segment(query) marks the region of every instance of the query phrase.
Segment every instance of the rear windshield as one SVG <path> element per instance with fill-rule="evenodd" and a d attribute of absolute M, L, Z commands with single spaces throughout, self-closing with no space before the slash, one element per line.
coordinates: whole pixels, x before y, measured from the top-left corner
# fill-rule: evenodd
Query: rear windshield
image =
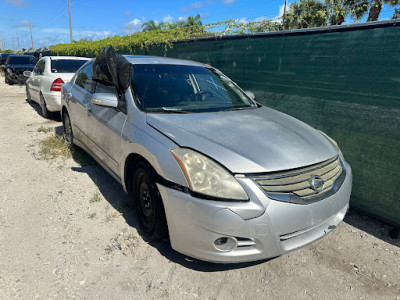
<path fill-rule="evenodd" d="M 69 59 L 61 59 L 53 60 L 52 58 L 51 63 L 51 72 L 54 73 L 75 73 L 83 64 L 87 62 L 87 60 L 81 60 L 75 59 L 77 60 Z"/>
<path fill-rule="evenodd" d="M 37 61 L 36 57 L 22 56 L 9 56 L 7 59 L 7 63 L 9 64 L 13 64 L 30 65 L 35 65 Z"/>

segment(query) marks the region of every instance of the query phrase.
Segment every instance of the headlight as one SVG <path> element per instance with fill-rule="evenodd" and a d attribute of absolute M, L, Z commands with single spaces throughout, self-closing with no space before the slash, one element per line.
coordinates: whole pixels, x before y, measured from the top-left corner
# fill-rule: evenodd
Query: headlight
<path fill-rule="evenodd" d="M 248 196 L 242 187 L 230 173 L 221 166 L 212 160 L 201 154 L 192 150 L 185 148 L 172 149 L 171 152 L 178 162 L 188 182 L 190 189 L 195 192 L 210 196 L 235 200 L 247 200 Z"/>
<path fill-rule="evenodd" d="M 337 142 L 330 137 L 325 133 L 319 130 L 318 131 L 329 140 L 337 147 L 339 151 L 339 155 L 343 162 L 345 161 L 344 158 L 343 154 L 338 145 Z"/>

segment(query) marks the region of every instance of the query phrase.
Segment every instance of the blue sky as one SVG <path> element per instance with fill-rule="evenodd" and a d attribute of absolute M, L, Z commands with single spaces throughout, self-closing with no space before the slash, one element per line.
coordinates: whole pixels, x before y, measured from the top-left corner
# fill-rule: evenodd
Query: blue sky
<path fill-rule="evenodd" d="M 283 10 L 284 0 L 201 0 L 195 1 L 172 0 L 168 1 L 90 0 L 71 0 L 71 11 L 73 35 L 74 39 L 86 38 L 93 39 L 99 39 L 113 35 L 124 35 L 128 33 L 128 23 L 131 22 L 131 31 L 141 31 L 141 25 L 148 20 L 173 21 L 192 15 L 200 14 L 204 24 L 233 19 L 248 21 L 265 18 L 271 19 L 279 16 Z M 7 48 L 18 48 L 17 33 L 20 48 L 30 48 L 31 44 L 29 29 L 29 21 L 32 25 L 34 46 L 37 47 L 69 42 L 68 0 L 0 0 L 0 39 L 5 41 Z M 391 8 L 384 7 L 381 18 L 388 18 L 392 15 Z"/>

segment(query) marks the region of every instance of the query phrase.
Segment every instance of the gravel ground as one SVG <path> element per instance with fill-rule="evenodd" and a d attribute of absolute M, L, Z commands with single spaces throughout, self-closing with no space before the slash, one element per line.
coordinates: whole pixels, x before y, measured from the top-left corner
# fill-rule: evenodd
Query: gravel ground
<path fill-rule="evenodd" d="M 0 84 L 0 299 L 159 299 L 365 299 L 400 299 L 400 241 L 388 238 L 389 226 L 351 210 L 343 223 L 331 234 L 310 246 L 283 256 L 267 261 L 235 265 L 221 265 L 208 263 L 188 258 L 172 250 L 168 241 L 147 244 L 136 230 L 137 225 L 134 211 L 128 206 L 130 199 L 124 193 L 120 185 L 98 165 L 93 163 L 77 164 L 77 158 L 49 160 L 42 159 L 39 153 L 39 142 L 53 133 L 38 132 L 40 127 L 53 128 L 58 135 L 62 131 L 60 119 L 46 120 L 41 116 L 39 106 L 25 101 L 25 86 L 6 86 L 1 76 Z"/>

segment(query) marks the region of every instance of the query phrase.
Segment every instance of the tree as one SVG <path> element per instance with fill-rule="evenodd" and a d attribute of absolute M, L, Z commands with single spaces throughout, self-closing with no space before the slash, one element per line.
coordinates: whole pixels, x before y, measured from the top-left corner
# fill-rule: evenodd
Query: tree
<path fill-rule="evenodd" d="M 400 19 L 400 9 L 395 9 L 395 11 L 392 17 L 392 19 Z"/>
<path fill-rule="evenodd" d="M 357 20 L 361 19 L 368 12 L 367 22 L 373 21 L 377 21 L 378 19 L 384 4 L 386 4 L 392 7 L 396 6 L 396 5 L 400 4 L 400 0 L 346 0 L 346 5 L 350 10 L 354 19 Z"/>
<path fill-rule="evenodd" d="M 298 2 L 294 2 L 290 4 L 287 12 L 285 18 L 285 24 L 283 24 L 285 29 L 292 29 L 299 28 L 297 29 L 305 28 L 327 26 L 327 20 L 326 16 L 327 14 L 327 10 L 326 6 L 322 3 L 316 0 L 301 0 Z"/>
<path fill-rule="evenodd" d="M 143 32 L 147 31 L 156 30 L 160 30 L 162 26 L 161 27 L 161 23 L 156 22 L 152 20 L 149 20 L 149 21 L 142 24 L 142 30 Z"/>
<path fill-rule="evenodd" d="M 346 17 L 349 12 L 349 8 L 346 5 L 346 0 L 324 0 L 324 3 L 326 8 L 327 16 L 326 16 L 328 20 L 330 25 L 340 25 L 344 22 Z"/>

